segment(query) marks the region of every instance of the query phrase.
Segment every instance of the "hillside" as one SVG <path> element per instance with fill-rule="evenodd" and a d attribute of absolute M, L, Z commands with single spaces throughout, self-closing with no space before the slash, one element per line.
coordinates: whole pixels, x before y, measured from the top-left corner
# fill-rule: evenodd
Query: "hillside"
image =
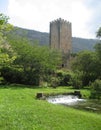
<path fill-rule="evenodd" d="M 37 41 L 40 43 L 38 44 L 45 45 L 49 45 L 49 33 L 40 32 L 38 31 L 25 29 L 16 27 L 13 27 L 15 28 L 11 31 L 10 31 L 8 35 L 10 36 L 8 37 L 12 37 L 12 36 L 16 38 L 18 36 L 23 37 L 27 37 L 30 41 L 34 42 L 32 41 Z M 93 50 L 94 45 L 99 41 L 95 39 L 86 39 L 74 37 L 72 37 L 72 44 L 73 52 L 77 52 L 83 50 Z"/>
<path fill-rule="evenodd" d="M 84 50 L 92 50 L 90 51 L 94 50 L 94 47 L 97 42 L 98 44 L 98 40 L 96 39 L 89 39 L 79 38 L 73 37 L 72 40 L 73 52 L 76 52 Z"/>

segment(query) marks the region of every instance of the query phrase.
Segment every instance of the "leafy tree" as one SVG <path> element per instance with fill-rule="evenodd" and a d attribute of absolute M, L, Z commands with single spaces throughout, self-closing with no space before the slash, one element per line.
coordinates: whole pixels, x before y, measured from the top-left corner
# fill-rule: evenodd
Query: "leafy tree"
<path fill-rule="evenodd" d="M 12 55 L 13 49 L 12 51 L 11 47 L 7 41 L 5 36 L 4 35 L 5 30 L 6 31 L 10 31 L 8 30 L 12 29 L 12 25 L 9 24 L 8 21 L 9 18 L 3 14 L 1 12 L 0 14 L 0 66 L 8 65 L 8 63 L 12 63 L 12 62 L 15 58 L 16 57 Z"/>
<path fill-rule="evenodd" d="M 91 86 L 92 90 L 91 88 L 91 96 L 90 97 L 94 99 L 101 99 L 101 80 L 97 79 L 98 80 L 94 80 L 96 81 L 92 83 Z"/>
<path fill-rule="evenodd" d="M 97 42 L 96 46 L 95 44 L 95 49 L 97 57 L 96 59 L 98 64 L 98 68 L 97 66 L 98 70 L 97 72 L 99 75 L 99 77 L 97 77 L 101 79 L 101 70 L 100 72 L 101 68 L 101 39 L 98 44 Z M 99 38 L 101 38 L 101 27 L 100 27 L 97 32 L 97 35 L 95 35 Z"/>
<path fill-rule="evenodd" d="M 9 31 L 14 27 L 12 25 L 8 23 L 9 17 L 1 13 L 0 14 L 0 32 L 4 33 L 4 31 Z"/>
<path fill-rule="evenodd" d="M 69 86 L 70 85 L 74 87 L 72 88 L 79 89 L 83 88 L 82 83 L 82 78 L 81 80 L 82 76 L 82 73 L 79 71 L 74 72 L 76 73 L 71 73 L 71 77 L 69 82 Z"/>
<path fill-rule="evenodd" d="M 15 60 L 15 56 L 13 54 L 13 49 L 12 51 L 11 47 L 7 41 L 5 35 L 4 36 L 5 31 L 10 31 L 8 30 L 12 29 L 12 25 L 9 24 L 8 21 L 9 18 L 3 14 L 1 12 L 0 15 L 0 85 L 2 83 L 1 80 L 2 79 L 3 79 L 1 76 L 1 71 L 2 67 L 7 66 L 9 66 L 11 64 L 13 64 L 11 63 Z"/>
<path fill-rule="evenodd" d="M 101 27 L 100 27 L 97 32 L 96 37 L 101 38 Z"/>
<path fill-rule="evenodd" d="M 5 16 L 4 14 L 0 13 L 0 25 L 3 25 L 8 23 L 8 21 L 9 17 Z"/>
<path fill-rule="evenodd" d="M 101 43 L 97 43 L 95 46 L 96 60 L 96 72 L 98 76 L 98 79 L 101 79 L 101 70 L 100 72 L 101 68 Z"/>
<path fill-rule="evenodd" d="M 101 41 L 95 45 L 95 49 L 98 54 L 99 54 L 99 58 L 101 58 Z M 101 38 L 101 27 L 100 27 L 97 32 L 97 33 L 96 37 Z"/>
<path fill-rule="evenodd" d="M 93 81 L 96 77 L 96 72 L 97 68 L 96 64 L 97 66 L 96 59 L 96 54 L 93 52 L 88 51 L 84 51 L 79 53 L 78 54 L 72 64 L 72 66 L 73 70 L 77 70 L 81 72 L 82 74 L 82 79 L 83 85 L 88 85 L 90 81 Z"/>
<path fill-rule="evenodd" d="M 56 71 L 56 76 L 57 76 L 59 81 L 58 85 L 61 86 L 67 86 L 71 85 L 70 82 L 72 76 L 72 72 L 66 69 L 62 70 L 64 69 L 60 70 L 60 69 Z"/>
<path fill-rule="evenodd" d="M 12 47 L 16 54 L 16 58 L 17 57 L 15 61 L 14 62 L 15 66 L 20 68 L 24 74 L 23 80 L 25 81 L 22 83 L 30 84 L 39 85 L 43 80 L 47 80 L 49 75 L 56 69 L 59 64 L 61 64 L 61 55 L 58 51 L 54 50 L 51 49 L 45 46 L 41 46 L 37 44 L 32 45 L 31 46 L 30 41 L 26 40 L 28 39 L 22 38 L 18 38 L 20 39 L 16 41 L 15 39 L 11 39 L 11 41 L 10 42 Z"/>
<path fill-rule="evenodd" d="M 101 59 L 101 43 L 97 43 L 95 46 L 95 50 L 100 61 Z"/>

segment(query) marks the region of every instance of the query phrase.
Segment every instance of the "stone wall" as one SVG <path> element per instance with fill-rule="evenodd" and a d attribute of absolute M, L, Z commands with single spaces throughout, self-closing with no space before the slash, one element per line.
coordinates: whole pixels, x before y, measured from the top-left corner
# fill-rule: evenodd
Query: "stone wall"
<path fill-rule="evenodd" d="M 53 48 L 61 50 L 64 54 L 70 53 L 72 48 L 72 34 L 71 27 L 71 23 L 64 20 L 60 18 L 54 21 L 50 22 L 50 47 Z"/>

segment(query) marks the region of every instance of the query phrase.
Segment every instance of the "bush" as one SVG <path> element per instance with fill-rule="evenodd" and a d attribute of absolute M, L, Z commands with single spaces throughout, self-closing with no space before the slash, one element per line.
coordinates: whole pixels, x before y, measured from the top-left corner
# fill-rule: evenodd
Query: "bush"
<path fill-rule="evenodd" d="M 83 87 L 82 84 L 82 73 L 78 71 L 75 72 L 75 73 L 71 71 L 67 71 L 59 70 L 56 72 L 56 76 L 54 79 L 54 76 L 51 82 L 53 82 L 53 84 L 57 84 L 57 82 L 59 86 L 73 86 L 73 88 L 78 89 L 82 88 Z"/>
<path fill-rule="evenodd" d="M 22 83 L 22 79 L 23 75 L 22 71 L 19 70 L 15 68 L 5 67 L 4 66 L 1 70 L 1 75 L 7 83 L 18 83 L 18 84 Z"/>
<path fill-rule="evenodd" d="M 0 85 L 2 85 L 6 84 L 6 83 L 3 77 L 0 77 Z"/>
<path fill-rule="evenodd" d="M 91 86 L 91 93 L 90 98 L 95 99 L 101 99 L 101 80 L 97 79 L 98 80 L 94 80 L 96 81 L 92 83 Z"/>
<path fill-rule="evenodd" d="M 33 73 L 29 72 L 25 72 L 20 68 L 7 67 L 3 67 L 1 70 L 1 75 L 7 83 L 14 83 L 18 84 L 33 85 L 39 85 L 39 75 L 35 72 L 31 72 Z"/>
<path fill-rule="evenodd" d="M 72 73 L 71 78 L 69 83 L 72 87 L 73 85 L 73 88 L 78 89 L 83 88 L 82 83 L 82 73 L 80 72 L 74 72 L 76 73 Z"/>
<path fill-rule="evenodd" d="M 68 72 L 64 71 L 57 71 L 56 73 L 58 78 L 60 82 L 59 81 L 59 86 L 68 86 L 71 78 L 71 72 L 67 71 Z"/>
<path fill-rule="evenodd" d="M 60 81 L 59 80 L 57 77 L 51 77 L 50 82 L 50 86 L 54 88 L 56 88 L 59 84 Z"/>

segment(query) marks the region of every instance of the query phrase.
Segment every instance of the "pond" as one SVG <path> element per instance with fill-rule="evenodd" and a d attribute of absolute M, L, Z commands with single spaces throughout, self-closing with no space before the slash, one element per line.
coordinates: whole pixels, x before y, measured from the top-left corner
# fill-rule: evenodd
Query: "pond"
<path fill-rule="evenodd" d="M 72 95 L 59 95 L 55 96 L 50 96 L 47 98 L 45 99 L 49 102 L 55 104 L 59 104 L 69 107 L 67 106 L 72 107 L 78 109 L 90 111 L 98 113 L 101 113 L 101 101 L 97 100 L 93 100 L 81 99 L 76 96 Z"/>

